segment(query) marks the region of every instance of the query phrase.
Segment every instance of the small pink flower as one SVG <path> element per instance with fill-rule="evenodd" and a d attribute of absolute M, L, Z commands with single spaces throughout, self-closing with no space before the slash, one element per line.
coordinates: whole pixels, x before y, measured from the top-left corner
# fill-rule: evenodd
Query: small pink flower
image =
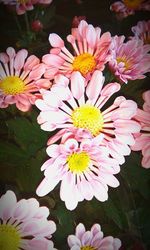
<path fill-rule="evenodd" d="M 143 157 L 142 162 L 142 166 L 145 168 L 150 168 L 150 90 L 149 90 L 145 92 L 144 91 L 143 97 L 144 101 L 143 110 L 140 109 L 139 108 L 135 117 L 136 120 L 141 123 L 141 130 L 139 134 L 138 133 L 136 137 L 135 143 L 132 147 L 132 150 L 137 151 L 141 150 L 142 152 Z"/>
<path fill-rule="evenodd" d="M 109 31 L 100 36 L 102 30 L 98 27 L 94 28 L 91 24 L 87 24 L 83 19 L 79 24 L 78 28 L 72 28 L 72 33 L 66 37 L 73 48 L 73 54 L 65 47 L 64 42 L 57 34 L 53 33 L 49 35 L 49 41 L 52 47 L 49 54 L 44 55 L 42 59 L 43 63 L 45 63 L 47 70 L 45 74 L 45 78 L 52 79 L 58 74 L 62 74 L 69 78 L 71 77 L 72 72 L 77 71 L 81 73 L 88 80 L 96 69 L 102 71 L 105 65 L 109 58 L 109 49 L 111 41 L 111 37 Z"/>
<path fill-rule="evenodd" d="M 23 250 L 49 250 L 47 249 L 56 250 L 53 243 L 50 239 L 52 235 L 56 230 L 56 226 L 54 221 L 46 219 L 49 215 L 49 211 L 47 207 L 39 207 L 38 201 L 34 198 L 27 199 L 22 199 L 17 202 L 15 193 L 12 191 L 8 191 L 3 195 L 1 196 L 0 201 L 0 243 L 1 249 L 6 250 L 14 250 L 14 249 L 18 250 L 22 249 Z"/>
<path fill-rule="evenodd" d="M 39 90 L 42 88 L 48 89 L 51 85 L 50 81 L 46 79 L 41 78 L 45 71 L 45 67 L 36 56 L 32 55 L 27 58 L 28 53 L 26 49 L 22 49 L 16 53 L 12 47 L 8 47 L 5 53 L 0 53 L 0 108 L 7 108 L 10 104 L 15 104 L 18 109 L 25 112 L 29 110 L 34 103 L 37 98 L 40 98 Z"/>
<path fill-rule="evenodd" d="M 1 0 L 1 3 L 2 1 L 5 5 L 9 5 L 14 6 L 16 7 L 16 11 L 18 15 L 22 15 L 23 14 L 27 11 L 30 11 L 34 9 L 34 5 L 37 4 L 49 4 L 53 1 L 51 0 Z"/>
<path fill-rule="evenodd" d="M 50 144 L 55 142 L 68 132 L 75 135 L 78 141 L 83 138 L 96 138 L 99 140 L 99 144 L 106 146 L 111 156 L 117 159 L 120 164 L 125 163 L 124 155 L 129 155 L 131 151 L 129 145 L 134 145 L 133 133 L 140 132 L 140 125 L 131 118 L 136 115 L 137 107 L 135 101 L 127 100 L 122 96 L 117 97 L 112 105 L 105 109 L 104 110 L 104 105 L 112 95 L 120 89 L 120 84 L 116 83 L 110 83 L 103 87 L 104 81 L 105 79 L 100 71 L 95 71 L 87 86 L 85 86 L 85 80 L 79 72 L 74 72 L 71 77 L 71 86 L 68 86 L 69 80 L 63 76 L 59 76 L 55 79 L 56 83 L 52 86 L 51 91 L 42 91 L 43 100 L 36 100 L 36 105 L 41 111 L 38 117 L 38 122 L 43 130 L 52 131 L 59 129 L 60 131 L 50 138 L 48 143 Z M 101 135 L 102 140 L 99 139 Z"/>
<path fill-rule="evenodd" d="M 133 39 L 129 41 L 125 42 L 124 43 L 125 37 L 123 36 L 115 36 L 112 40 L 111 50 L 112 54 L 112 57 L 110 61 L 109 60 L 109 65 L 110 69 L 121 82 L 127 83 L 129 79 L 130 80 L 142 79 L 145 78 L 145 74 L 149 72 L 150 72 L 150 54 L 148 53 L 150 50 L 150 45 L 143 45 L 142 41 L 138 39 Z"/>
<path fill-rule="evenodd" d="M 99 147 L 97 140 L 93 139 L 94 140 L 86 139 L 79 143 L 73 138 L 65 141 L 65 143 L 59 145 L 55 144 L 51 145 L 47 148 L 47 153 L 51 158 L 45 162 L 41 168 L 41 170 L 45 170 L 44 174 L 45 177 L 39 186 L 36 191 L 37 195 L 42 196 L 47 194 L 54 189 L 57 184 L 61 181 L 60 192 L 60 197 L 65 203 L 67 209 L 72 210 L 76 208 L 77 204 L 85 199 L 90 200 L 95 196 L 98 200 L 103 202 L 108 199 L 108 185 L 112 187 L 118 187 L 119 183 L 117 179 L 113 175 L 119 172 L 120 168 L 117 161 L 109 157 L 108 151 L 104 146 Z"/>
<path fill-rule="evenodd" d="M 85 226 L 81 223 L 80 223 L 76 226 L 75 235 L 69 235 L 68 238 L 68 244 L 70 248 L 70 250 L 106 250 L 104 249 L 111 250 L 119 250 L 121 246 L 121 242 L 120 239 L 116 238 L 114 238 L 111 236 L 103 237 L 103 232 L 101 231 L 101 227 L 99 224 L 95 224 L 92 226 L 90 231 L 86 231 Z"/>
<path fill-rule="evenodd" d="M 149 1 L 141 0 L 121 0 L 123 1 L 118 1 L 114 2 L 110 7 L 110 10 L 116 12 L 116 17 L 117 15 L 118 19 L 122 19 L 130 15 L 134 15 L 135 13 L 135 11 L 144 10 L 150 11 L 150 1 L 148 0 Z"/>
<path fill-rule="evenodd" d="M 150 20 L 146 21 L 139 21 L 136 26 L 132 27 L 132 32 L 134 33 L 134 37 L 132 37 L 132 38 L 136 37 L 135 38 L 142 40 L 144 44 L 150 44 Z"/>

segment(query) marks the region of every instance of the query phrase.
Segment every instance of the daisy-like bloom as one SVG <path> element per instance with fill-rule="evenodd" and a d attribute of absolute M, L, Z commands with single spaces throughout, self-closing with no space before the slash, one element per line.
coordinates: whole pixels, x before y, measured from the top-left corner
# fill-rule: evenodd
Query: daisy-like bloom
<path fill-rule="evenodd" d="M 39 89 L 43 88 L 47 89 L 50 88 L 51 84 L 49 80 L 41 78 L 45 71 L 45 67 L 36 56 L 32 55 L 28 57 L 28 53 L 26 49 L 22 49 L 16 53 L 12 47 L 8 47 L 5 53 L 0 53 L 0 108 L 7 108 L 11 104 L 15 104 L 18 109 L 22 111 L 28 111 L 34 103 L 36 99 L 40 97 Z"/>
<path fill-rule="evenodd" d="M 110 157 L 107 149 L 103 146 L 99 147 L 99 142 L 97 139 L 89 140 L 91 139 L 86 139 L 79 143 L 73 137 L 60 144 L 59 145 L 55 144 L 48 146 L 47 151 L 48 155 L 52 158 L 49 159 L 42 165 L 41 170 L 45 170 L 44 174 L 45 177 L 38 187 L 36 191 L 37 195 L 42 196 L 47 194 L 54 189 L 55 186 L 61 181 L 60 192 L 60 197 L 65 203 L 67 209 L 72 210 L 76 208 L 77 204 L 85 199 L 90 200 L 95 196 L 98 200 L 103 202 L 108 199 L 108 185 L 112 187 L 118 187 L 119 183 L 117 179 L 113 175 L 119 172 L 120 168 L 117 161 Z"/>
<path fill-rule="evenodd" d="M 135 38 L 137 38 L 143 41 L 144 44 L 150 44 L 150 20 L 146 21 L 139 21 L 136 26 L 132 27 L 132 31 L 134 34 Z"/>
<path fill-rule="evenodd" d="M 56 226 L 54 221 L 46 219 L 49 215 L 49 211 L 47 207 L 39 207 L 38 201 L 34 198 L 26 199 L 22 199 L 17 202 L 16 196 L 14 192 L 9 190 L 5 194 L 1 196 L 0 201 L 0 246 L 2 250 L 56 250 L 53 243 L 50 239 L 52 235 L 56 230 Z"/>
<path fill-rule="evenodd" d="M 148 0 L 149 1 L 141 0 L 124 0 L 120 1 L 117 1 L 113 3 L 110 7 L 110 10 L 116 12 L 116 16 L 120 19 L 122 19 L 130 15 L 134 15 L 135 13 L 135 11 L 146 10 L 146 11 L 150 11 L 150 1 Z"/>
<path fill-rule="evenodd" d="M 135 117 L 136 120 L 141 123 L 141 129 L 140 133 L 137 134 L 135 138 L 136 138 L 135 143 L 132 147 L 132 151 L 133 150 L 137 151 L 142 150 L 143 160 L 142 158 L 142 163 L 141 163 L 144 168 L 150 168 L 150 114 L 150 90 L 147 91 L 143 93 L 143 97 L 144 101 L 143 110 L 140 109 L 139 108 Z"/>
<path fill-rule="evenodd" d="M 121 242 L 120 239 L 109 236 L 105 237 L 104 238 L 103 233 L 101 230 L 101 226 L 98 224 L 94 224 L 89 231 L 86 231 L 85 226 L 81 223 L 80 223 L 76 226 L 75 235 L 69 235 L 68 238 L 68 244 L 70 248 L 70 250 L 119 250 L 121 246 Z"/>
<path fill-rule="evenodd" d="M 133 39 L 126 42 L 124 42 L 125 38 L 124 36 L 115 36 L 112 40 L 112 44 L 111 48 L 112 56 L 110 62 L 109 60 L 109 65 L 110 69 L 120 81 L 126 83 L 130 80 L 142 79 L 146 77 L 144 74 L 150 72 L 150 54 L 148 53 L 150 50 L 150 45 L 143 45 L 143 41 L 139 39 Z"/>
<path fill-rule="evenodd" d="M 73 49 L 73 54 L 65 47 L 64 42 L 57 34 L 53 33 L 49 35 L 49 41 L 52 47 L 49 54 L 44 55 L 42 59 L 43 63 L 45 63 L 47 68 L 45 75 L 48 79 L 53 79 L 56 74 L 62 74 L 69 78 L 70 78 L 72 72 L 77 71 L 81 73 L 86 79 L 89 79 L 95 70 L 97 69 L 101 71 L 105 68 L 104 67 L 110 56 L 109 53 L 109 49 L 111 42 L 111 37 L 109 32 L 104 33 L 101 37 L 101 29 L 98 27 L 94 28 L 91 24 L 89 24 L 83 19 L 79 24 L 78 28 L 72 28 L 72 33 L 67 36 L 67 40 L 71 45 Z"/>
<path fill-rule="evenodd" d="M 9 5 L 14 6 L 16 7 L 16 11 L 18 15 L 22 15 L 23 14 L 27 11 L 30 11 L 34 9 L 34 5 L 37 4 L 49 4 L 53 1 L 51 0 L 1 0 L 1 3 L 2 1 L 5 5 Z"/>
<path fill-rule="evenodd" d="M 61 129 L 54 136 L 49 139 L 48 144 L 54 143 L 69 131 L 70 133 L 75 135 L 78 141 L 83 138 L 94 138 L 100 135 L 103 135 L 103 140 L 99 143 L 106 146 L 111 156 L 117 159 L 119 163 L 123 163 L 124 159 L 123 155 L 130 155 L 130 147 L 127 145 L 133 145 L 134 141 L 132 133 L 140 132 L 140 125 L 131 118 L 136 115 L 137 105 L 133 100 L 127 100 L 122 96 L 117 97 L 112 105 L 104 109 L 104 105 L 111 96 L 120 89 L 120 84 L 116 83 L 110 83 L 103 87 L 104 79 L 101 71 L 95 71 L 87 86 L 85 86 L 85 80 L 79 72 L 73 72 L 71 79 L 71 86 L 68 85 L 68 79 L 63 76 L 59 76 L 56 80 L 56 85 L 55 83 L 50 91 L 42 91 L 43 100 L 36 100 L 36 105 L 41 111 L 37 119 L 43 130 L 49 131 L 53 131 L 56 129 Z"/>

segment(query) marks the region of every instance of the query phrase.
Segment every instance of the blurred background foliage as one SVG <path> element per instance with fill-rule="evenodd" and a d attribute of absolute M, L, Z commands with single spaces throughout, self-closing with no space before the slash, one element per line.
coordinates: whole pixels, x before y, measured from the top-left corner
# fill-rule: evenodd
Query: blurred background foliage
<path fill-rule="evenodd" d="M 94 223 L 100 223 L 105 236 L 112 235 L 121 239 L 122 243 L 121 249 L 135 250 L 150 249 L 150 171 L 141 167 L 141 152 L 132 152 L 130 156 L 126 157 L 126 162 L 121 167 L 121 171 L 117 176 L 120 182 L 120 186 L 115 189 L 109 188 L 109 200 L 103 203 L 96 200 L 80 202 L 74 211 L 68 211 L 59 197 L 59 185 L 48 195 L 42 198 L 36 196 L 35 191 L 37 186 L 43 178 L 43 174 L 40 170 L 41 166 L 48 157 L 46 154 L 46 146 L 47 140 L 52 134 L 48 132 L 42 131 L 36 121 L 39 111 L 34 107 L 30 112 L 24 113 L 17 110 L 14 105 L 0 111 L 0 194 L 4 193 L 7 189 L 11 189 L 16 192 L 18 199 L 24 197 L 28 198 L 32 196 L 38 199 L 41 205 L 45 205 L 49 207 L 51 212 L 51 216 L 57 224 L 57 230 L 54 236 L 55 247 L 61 250 L 68 249 L 66 240 L 68 235 L 74 233 L 75 226 L 80 222 L 84 223 L 88 230 Z M 72 21 L 74 16 L 86 16 L 87 22 L 96 26 L 100 26 L 103 32 L 110 31 L 112 35 L 124 35 L 128 38 L 131 34 L 131 28 L 140 20 L 148 20 L 149 12 L 137 12 L 134 16 L 130 16 L 121 21 L 117 20 L 114 13 L 110 12 L 110 4 L 115 1 L 88 0 L 84 0 L 79 4 L 74 0 L 53 0 L 52 4 L 46 7 L 39 6 L 32 11 L 27 13 L 29 21 L 29 28 L 27 31 L 24 15 L 18 16 L 4 5 L 0 4 L 0 51 L 4 51 L 8 46 L 12 46 L 17 49 L 23 48 L 27 48 L 30 54 L 35 54 L 40 57 L 49 51 L 48 35 L 52 32 L 58 33 L 64 40 L 70 32 Z M 146 79 L 129 82 L 127 85 L 124 85 L 118 94 L 122 94 L 131 99 L 135 100 L 141 108 L 143 103 L 141 95 L 145 90 L 149 89 L 149 74 Z M 43 26 L 41 30 L 35 32 L 30 25 L 33 20 L 40 20 Z M 106 78 L 106 82 L 110 81 L 112 76 L 106 68 L 104 73 Z"/>

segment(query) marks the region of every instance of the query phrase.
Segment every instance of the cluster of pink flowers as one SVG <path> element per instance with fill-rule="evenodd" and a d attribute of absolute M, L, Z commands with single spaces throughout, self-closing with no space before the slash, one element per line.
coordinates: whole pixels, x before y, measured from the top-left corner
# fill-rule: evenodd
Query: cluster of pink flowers
<path fill-rule="evenodd" d="M 121 1 L 117 1 L 113 3 L 110 7 L 110 10 L 115 12 L 118 19 L 122 19 L 130 15 L 132 15 L 137 11 L 143 10 L 150 11 L 150 1 L 148 0 L 144 1 L 146 0 L 123 0 Z"/>
<path fill-rule="evenodd" d="M 2 0 L 0 1 L 6 5 L 15 6 L 17 14 L 20 15 L 24 14 L 27 11 L 33 10 L 34 9 L 34 5 L 37 4 L 41 4 L 46 5 L 51 3 L 53 1 L 51 0 Z"/>

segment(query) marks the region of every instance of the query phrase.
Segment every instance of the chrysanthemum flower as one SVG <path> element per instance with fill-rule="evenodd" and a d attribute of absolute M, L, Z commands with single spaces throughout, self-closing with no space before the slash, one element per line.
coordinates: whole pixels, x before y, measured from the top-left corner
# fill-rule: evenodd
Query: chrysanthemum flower
<path fill-rule="evenodd" d="M 133 150 L 137 151 L 142 150 L 143 159 L 142 160 L 142 166 L 145 168 L 150 168 L 150 90 L 144 92 L 143 97 L 144 101 L 143 110 L 140 109 L 139 108 L 135 117 L 136 120 L 141 123 L 141 130 L 139 134 L 137 134 L 136 138 L 135 143 L 132 147 L 132 151 Z"/>
<path fill-rule="evenodd" d="M 146 21 L 139 21 L 136 26 L 132 27 L 132 32 L 134 33 L 134 37 L 142 40 L 144 44 L 150 44 L 150 20 Z"/>
<path fill-rule="evenodd" d="M 80 138 L 93 138 L 102 135 L 103 139 L 100 143 L 106 146 L 112 157 L 118 159 L 119 163 L 123 163 L 124 159 L 123 155 L 130 155 L 130 148 L 127 146 L 134 144 L 133 133 L 139 132 L 141 126 L 131 118 L 136 115 L 137 107 L 135 101 L 127 100 L 122 96 L 118 97 L 110 107 L 104 109 L 104 105 L 111 96 L 120 89 L 120 84 L 116 83 L 110 83 L 103 87 L 104 77 L 100 71 L 95 71 L 87 86 L 85 88 L 85 80 L 79 72 L 73 72 L 71 79 L 71 90 L 65 77 L 59 76 L 56 80 L 57 83 L 53 85 L 51 91 L 42 91 L 43 100 L 37 100 L 36 105 L 41 111 L 38 117 L 38 122 L 43 130 L 49 131 L 53 131 L 56 129 L 62 129 L 58 133 L 49 139 L 49 144 L 53 143 L 62 137 L 68 131 L 76 135 L 76 139 L 80 141 Z"/>
<path fill-rule="evenodd" d="M 110 69 L 121 82 L 127 83 L 129 79 L 130 80 L 142 79 L 145 78 L 145 74 L 149 72 L 150 72 L 150 54 L 148 53 L 150 50 L 150 45 L 143 45 L 142 41 L 138 39 L 133 39 L 129 41 L 125 42 L 124 43 L 125 37 L 123 36 L 115 36 L 112 40 L 112 47 L 111 45 L 112 57 L 110 61 L 109 60 L 109 65 Z"/>
<path fill-rule="evenodd" d="M 148 0 L 149 1 L 141 0 L 123 0 L 121 1 L 117 1 L 110 6 L 110 10 L 116 12 L 117 17 L 120 19 L 122 19 L 130 15 L 131 15 L 135 14 L 135 11 L 144 10 L 145 10 L 149 11 L 150 9 L 150 1 Z"/>
<path fill-rule="evenodd" d="M 99 142 L 95 139 L 91 140 L 89 139 L 83 140 L 80 144 L 73 138 L 65 141 L 65 143 L 59 145 L 55 144 L 48 146 L 47 151 L 48 154 L 51 158 L 44 163 L 41 169 L 46 171 L 44 173 L 45 177 L 39 186 L 36 191 L 37 195 L 43 196 L 50 192 L 61 181 L 60 193 L 60 197 L 65 203 L 67 209 L 72 210 L 76 208 L 77 204 L 85 199 L 90 200 L 95 196 L 98 200 L 103 202 L 108 199 L 108 185 L 115 188 L 120 184 L 113 174 L 119 173 L 120 169 L 117 161 L 109 157 L 108 151 L 104 146 L 99 147 Z"/>
<path fill-rule="evenodd" d="M 101 231 L 101 227 L 99 224 L 95 224 L 92 226 L 90 231 L 86 231 L 85 226 L 81 223 L 79 223 L 76 228 L 75 233 L 75 235 L 69 235 L 68 238 L 68 244 L 70 248 L 70 250 L 119 250 L 120 246 L 121 248 L 121 243 L 120 239 L 116 238 L 114 238 L 111 236 L 103 237 L 103 232 Z"/>
<path fill-rule="evenodd" d="M 23 199 L 17 202 L 16 197 L 13 191 L 7 191 L 0 199 L 0 245 L 1 249 L 6 250 L 49 250 L 47 249 L 55 250 L 53 242 L 49 240 L 52 236 L 52 234 L 56 231 L 56 227 L 55 223 L 51 220 L 46 220 L 49 215 L 49 211 L 47 207 L 39 207 L 38 201 L 34 198 L 27 199 Z"/>
<path fill-rule="evenodd" d="M 53 1 L 51 0 L 1 0 L 1 3 L 2 1 L 5 5 L 9 5 L 14 6 L 16 7 L 16 11 L 18 15 L 22 15 L 23 14 L 27 11 L 29 11 L 34 9 L 34 5 L 37 4 L 49 4 Z"/>
<path fill-rule="evenodd" d="M 7 48 L 6 53 L 0 53 L 0 108 L 6 108 L 11 104 L 15 104 L 18 109 L 22 111 L 28 111 L 37 98 L 40 96 L 39 89 L 42 88 L 48 89 L 51 85 L 50 81 L 46 79 L 41 78 L 45 71 L 45 67 L 36 56 L 32 55 L 27 58 L 28 53 L 26 49 L 22 49 L 16 53 L 12 47 Z"/>
<path fill-rule="evenodd" d="M 73 28 L 71 35 L 67 35 L 67 39 L 73 48 L 73 54 L 65 47 L 64 42 L 57 34 L 53 33 L 49 35 L 49 41 L 52 47 L 49 54 L 43 56 L 42 61 L 46 64 L 47 68 L 45 75 L 48 79 L 53 79 L 54 75 L 61 74 L 65 75 L 66 77 L 70 78 L 72 72 L 77 71 L 81 73 L 86 79 L 89 79 L 94 71 L 97 69 L 101 71 L 103 70 L 105 65 L 109 58 L 109 49 L 111 41 L 111 37 L 109 31 L 100 36 L 102 30 L 98 27 L 94 28 L 91 24 L 89 25 L 86 21 L 82 20 L 77 28 Z"/>

